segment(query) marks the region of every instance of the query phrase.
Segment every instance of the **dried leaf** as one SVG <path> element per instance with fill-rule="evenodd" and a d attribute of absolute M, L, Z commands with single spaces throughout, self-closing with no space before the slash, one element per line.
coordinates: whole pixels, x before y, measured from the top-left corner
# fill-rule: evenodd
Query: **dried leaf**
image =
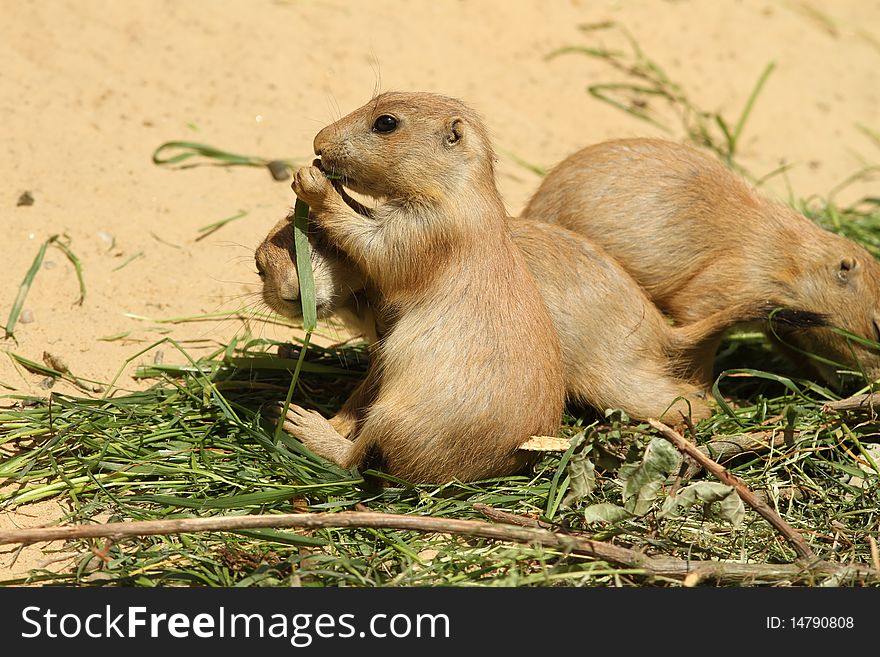
<path fill-rule="evenodd" d="M 619 475 L 624 484 L 623 498 L 625 508 L 630 512 L 638 516 L 644 515 L 650 508 L 651 504 L 656 498 L 664 482 L 670 473 L 676 470 L 679 466 L 681 458 L 676 448 L 663 438 L 655 437 L 649 444 L 641 461 L 637 463 L 626 464 L 620 468 Z"/>
<path fill-rule="evenodd" d="M 571 445 L 571 440 L 552 436 L 532 436 L 530 439 L 519 445 L 517 449 L 528 451 L 553 452 L 565 452 Z"/>
<path fill-rule="evenodd" d="M 740 525 L 744 517 L 745 511 L 743 503 L 733 487 L 717 482 L 699 482 L 688 486 L 679 491 L 677 495 L 666 500 L 659 516 L 678 517 L 682 508 L 688 508 L 700 502 L 707 504 L 719 501 L 717 516 L 721 519 L 730 523 L 735 527 Z"/>
<path fill-rule="evenodd" d="M 567 469 L 567 473 L 570 479 L 569 484 L 569 490 L 562 502 L 562 506 L 569 506 L 573 503 L 589 495 L 595 489 L 595 466 L 588 457 L 589 451 L 585 450 L 573 456 L 569 462 Z"/>
<path fill-rule="evenodd" d="M 615 523 L 625 519 L 631 517 L 631 513 L 622 507 L 609 503 L 601 503 L 586 507 L 584 510 L 584 520 L 588 523 L 602 522 L 609 523 Z"/>

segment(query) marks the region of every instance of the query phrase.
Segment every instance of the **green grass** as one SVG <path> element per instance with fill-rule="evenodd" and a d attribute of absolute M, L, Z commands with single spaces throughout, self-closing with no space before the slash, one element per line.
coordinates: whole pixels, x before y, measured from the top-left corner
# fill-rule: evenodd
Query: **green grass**
<path fill-rule="evenodd" d="M 269 354 L 275 343 L 253 339 L 192 364 L 143 368 L 139 374 L 160 379 L 149 390 L 97 400 L 54 394 L 50 400 L 26 399 L 0 413 L 0 478 L 12 483 L 0 496 L 0 509 L 25 509 L 29 501 L 63 499 L 72 510 L 61 522 L 89 522 L 97 515 L 114 520 L 142 520 L 218 514 L 350 510 L 358 503 L 376 511 L 480 519 L 472 504 L 484 503 L 513 513 L 547 520 L 560 527 L 588 532 L 595 538 L 680 558 L 746 560 L 758 563 L 792 562 L 793 551 L 769 525 L 749 510 L 737 529 L 697 506 L 676 517 L 658 517 L 670 480 L 646 513 L 611 523 L 586 523 L 584 509 L 597 504 L 624 506 L 620 464 L 638 461 L 653 432 L 614 413 L 607 417 L 588 410 L 567 416 L 561 436 L 573 436 L 589 428 L 576 450 L 545 456 L 530 474 L 475 483 L 417 487 L 398 483 L 377 491 L 357 471 L 345 471 L 320 459 L 264 419 L 262 408 L 287 394 L 295 361 L 280 362 Z M 62 549 L 79 555 L 59 574 L 35 570 L 26 581 L 85 584 L 243 586 L 248 585 L 370 586 L 383 585 L 664 585 L 669 582 L 557 550 L 499 544 L 483 540 L 391 530 L 350 529 L 305 532 L 268 530 L 129 539 L 115 543 L 80 541 Z M 719 390 L 732 401 L 732 414 L 720 412 L 695 428 L 699 443 L 720 436 L 791 427 L 795 442 L 768 454 L 746 456 L 728 465 L 756 491 L 763 491 L 790 523 L 803 532 L 819 556 L 833 561 L 870 563 L 869 536 L 875 535 L 880 513 L 880 484 L 869 449 L 880 425 L 861 416 L 838 417 L 821 412 L 831 394 L 808 381 L 757 372 L 747 377 L 721 376 Z M 363 344 L 336 349 L 307 348 L 294 399 L 330 415 L 337 409 L 366 369 L 367 355 Z M 585 497 L 570 495 L 579 453 L 596 465 L 595 488 Z M 718 362 L 747 362 L 749 349 L 760 353 L 766 344 L 758 337 L 728 342 Z"/>
<path fill-rule="evenodd" d="M 160 145 L 152 154 L 152 161 L 157 165 L 173 165 L 185 162 L 182 167 L 210 164 L 220 166 L 236 166 L 263 167 L 267 168 L 275 180 L 282 181 L 290 178 L 290 172 L 296 165 L 294 160 L 286 159 L 269 159 L 261 157 L 238 154 L 201 143 L 185 141 L 170 141 Z"/>
<path fill-rule="evenodd" d="M 69 246 L 69 238 L 65 235 L 55 234 L 46 239 L 41 245 L 19 288 L 17 295 L 11 307 L 5 328 L 5 338 L 14 337 L 14 329 L 28 293 L 43 262 L 47 248 L 51 245 L 62 251 L 74 267 L 79 285 L 80 295 L 76 302 L 80 306 L 85 298 L 86 290 L 81 263 L 77 256 L 73 253 Z"/>
<path fill-rule="evenodd" d="M 656 61 L 646 54 L 637 41 L 624 26 L 611 22 L 581 25 L 580 29 L 588 38 L 595 39 L 604 34 L 609 34 L 613 39 L 622 38 L 626 46 L 622 51 L 595 45 L 563 47 L 548 54 L 545 59 L 551 60 L 562 55 L 581 55 L 604 61 L 626 81 L 592 83 L 587 88 L 588 93 L 596 99 L 655 126 L 672 137 L 678 131 L 669 124 L 668 114 L 676 117 L 686 138 L 693 143 L 713 151 L 729 166 L 742 172 L 736 162 L 737 149 L 747 122 L 763 89 L 775 67 L 775 62 L 769 62 L 760 73 L 736 120 L 732 121 L 719 112 L 702 109 L 693 101 L 680 84 L 674 81 Z"/>

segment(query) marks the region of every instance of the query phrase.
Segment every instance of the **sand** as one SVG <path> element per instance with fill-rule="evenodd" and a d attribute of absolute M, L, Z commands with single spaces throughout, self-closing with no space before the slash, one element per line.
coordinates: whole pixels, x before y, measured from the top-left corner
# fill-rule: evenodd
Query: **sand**
<path fill-rule="evenodd" d="M 521 161 L 548 167 L 583 145 L 618 136 L 684 137 L 681 125 L 666 111 L 670 134 L 589 96 L 587 85 L 627 79 L 605 62 L 576 54 L 545 60 L 547 54 L 566 45 L 628 48 L 619 31 L 583 32 L 578 25 L 612 21 L 624 26 L 697 106 L 735 121 L 762 70 L 772 61 L 776 66 L 755 106 L 739 146 L 739 161 L 758 177 L 788 163 L 786 174 L 769 180 L 766 193 L 783 198 L 824 196 L 862 167 L 880 162 L 880 148 L 859 127 L 880 131 L 880 2 L 844 1 L 528 1 L 362 2 L 239 0 L 222 2 L 159 0 L 0 0 L 0 146 L 0 227 L 0 324 L 5 324 L 21 281 L 44 240 L 58 234 L 82 262 L 87 295 L 80 306 L 75 271 L 61 250 L 51 245 L 24 304 L 26 313 L 2 348 L 39 363 L 48 351 L 80 377 L 106 383 L 119 373 L 118 386 L 124 390 L 149 385 L 131 378 L 138 364 L 153 362 L 161 350 L 165 362 L 183 362 L 183 356 L 168 342 L 131 357 L 164 338 L 172 338 L 197 357 L 243 333 L 286 340 L 291 329 L 254 319 L 261 307 L 252 256 L 255 245 L 294 202 L 288 183 L 275 182 L 263 167 L 158 167 L 150 159 L 155 148 L 169 140 L 203 142 L 235 153 L 310 162 L 314 133 L 382 90 L 428 90 L 463 98 L 483 114 L 499 152 L 499 185 L 510 213 L 517 214 L 540 181 Z M 48 395 L 45 379 L 0 356 L 0 393 Z M 0 525 L 49 523 L 63 512 L 52 502 L 0 513 Z M 34 546 L 9 567 L 13 553 L 0 547 L 0 580 L 25 571 L 47 558 Z M 245 318 L 166 324 L 165 319 L 238 311 Z M 854 201 L 871 189 L 870 181 L 844 188 L 837 201 Z M 199 241 L 200 228 L 240 213 L 244 215 Z M 52 389 L 87 395 L 63 381 Z M 33 197 L 32 205 L 17 205 L 24 191 Z"/>

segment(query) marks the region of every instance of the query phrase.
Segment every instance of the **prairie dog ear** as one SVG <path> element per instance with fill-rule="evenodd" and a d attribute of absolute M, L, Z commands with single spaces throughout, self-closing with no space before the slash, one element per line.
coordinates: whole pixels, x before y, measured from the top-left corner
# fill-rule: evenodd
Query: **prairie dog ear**
<path fill-rule="evenodd" d="M 465 123 L 463 119 L 459 117 L 455 117 L 448 120 L 445 125 L 444 132 L 444 143 L 448 146 L 454 146 L 460 141 L 464 133 Z"/>
<path fill-rule="evenodd" d="M 847 256 L 842 258 L 839 262 L 837 270 L 837 276 L 841 282 L 849 282 L 859 271 L 859 264 L 858 260 L 852 257 Z"/>

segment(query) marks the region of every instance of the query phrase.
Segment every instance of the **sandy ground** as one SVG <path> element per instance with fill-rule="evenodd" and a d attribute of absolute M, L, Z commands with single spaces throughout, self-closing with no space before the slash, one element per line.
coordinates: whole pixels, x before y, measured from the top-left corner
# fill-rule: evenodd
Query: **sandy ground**
<path fill-rule="evenodd" d="M 259 308 L 252 251 L 293 200 L 288 184 L 273 181 L 266 169 L 239 167 L 157 167 L 150 159 L 155 147 L 169 140 L 198 141 L 241 154 L 310 162 L 312 138 L 321 127 L 361 105 L 379 90 L 428 90 L 463 98 L 483 114 L 499 152 L 499 185 L 511 213 L 518 213 L 540 179 L 516 160 L 547 166 L 587 143 L 620 136 L 665 136 L 659 129 L 593 99 L 586 85 L 625 79 L 604 62 L 576 54 L 545 60 L 549 52 L 569 44 L 627 48 L 619 32 L 583 33 L 578 25 L 612 20 L 622 25 L 698 106 L 735 120 L 762 69 L 771 61 L 777 64 L 749 119 L 740 148 L 740 162 L 759 176 L 789 162 L 788 176 L 773 178 L 766 190 L 775 196 L 824 194 L 863 166 L 880 163 L 880 149 L 858 127 L 880 131 L 880 3 L 873 1 L 586 1 L 495 0 L 388 2 L 233 0 L 223 2 L 162 0 L 0 0 L 0 227 L 0 324 L 5 324 L 22 279 L 43 241 L 62 234 L 83 265 L 87 296 L 80 306 L 74 269 L 59 249 L 51 247 L 24 304 L 28 324 L 20 320 L 1 348 L 39 362 L 45 350 L 62 359 L 77 376 L 107 382 L 122 368 L 118 386 L 134 389 L 133 369 L 163 351 L 165 363 L 184 361 L 172 346 L 160 345 L 125 365 L 125 360 L 164 337 L 173 337 L 195 357 L 247 330 L 267 338 L 287 339 L 290 329 L 235 319 L 177 324 L 159 323 L 168 318 Z M 0 392 L 47 395 L 42 378 L 19 367 L 0 354 Z M 0 527 L 46 522 L 60 515 L 58 504 L 46 503 L 0 514 Z M 45 559 L 38 546 L 24 551 L 10 569 L 12 553 L 0 549 L 0 580 L 38 565 Z M 242 212 L 244 216 L 199 242 L 199 228 Z M 838 200 L 857 200 L 870 186 L 847 187 Z M 33 205 L 17 205 L 26 190 L 34 199 Z M 674 139 L 684 136 L 679 124 L 670 119 Z M 60 382 L 55 390 L 82 392 Z"/>

